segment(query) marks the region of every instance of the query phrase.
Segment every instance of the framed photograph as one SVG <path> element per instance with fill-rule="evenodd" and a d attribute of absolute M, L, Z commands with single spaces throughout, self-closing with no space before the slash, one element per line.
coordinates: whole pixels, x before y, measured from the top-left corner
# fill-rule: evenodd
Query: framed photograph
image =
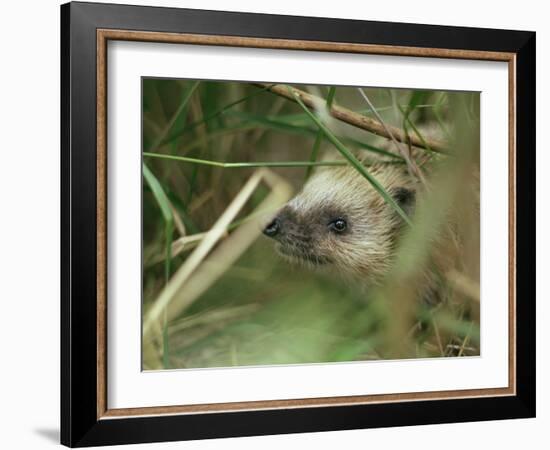
<path fill-rule="evenodd" d="M 62 203 L 61 442 L 70 447 L 535 417 L 535 33 L 531 32 L 71 2 L 61 7 L 62 109 L 61 199 Z"/>

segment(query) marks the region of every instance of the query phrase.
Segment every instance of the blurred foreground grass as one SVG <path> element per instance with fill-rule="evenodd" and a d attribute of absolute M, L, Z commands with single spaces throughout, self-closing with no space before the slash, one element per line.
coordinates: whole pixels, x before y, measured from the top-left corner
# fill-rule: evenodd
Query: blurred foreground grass
<path fill-rule="evenodd" d="M 408 283 L 414 283 L 414 267 L 423 253 L 403 249 L 388 287 L 367 296 L 360 286 L 302 268 L 290 266 L 276 255 L 271 242 L 259 236 L 261 216 L 274 210 L 302 185 L 325 153 L 336 154 L 331 136 L 351 155 L 359 155 L 368 171 L 368 162 L 392 154 L 390 141 L 327 116 L 320 108 L 314 120 L 303 105 L 272 93 L 268 88 L 244 83 L 143 79 L 143 146 L 144 156 L 143 209 L 143 368 L 149 369 L 330 362 L 394 358 L 479 355 L 479 216 L 469 210 L 477 180 L 469 178 L 470 166 L 479 159 L 479 94 L 387 89 L 363 89 L 370 106 L 356 88 L 304 86 L 298 88 L 395 127 L 425 143 L 432 135 L 449 144 L 455 153 L 448 157 L 432 151 L 427 144 L 411 163 L 421 168 L 433 165 L 442 172 L 431 199 L 409 235 L 409 239 L 428 248 L 434 228 L 442 224 L 448 204 L 463 218 L 456 225 L 468 239 L 458 244 L 465 248 L 461 271 L 446 277 L 447 300 L 435 308 L 410 303 Z M 242 203 L 208 248 L 204 247 L 203 257 L 193 253 L 213 235 L 225 210 L 237 201 Z M 401 157 L 391 156 L 396 163 L 404 163 Z M 242 193 L 248 182 L 249 196 Z M 237 163 L 222 167 L 214 163 Z M 339 163 L 354 163 L 340 158 Z"/>

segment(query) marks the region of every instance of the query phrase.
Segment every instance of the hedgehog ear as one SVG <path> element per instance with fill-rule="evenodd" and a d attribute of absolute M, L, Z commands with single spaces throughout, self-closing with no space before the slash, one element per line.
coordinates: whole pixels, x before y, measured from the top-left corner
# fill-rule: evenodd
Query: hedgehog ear
<path fill-rule="evenodd" d="M 399 187 L 392 190 L 391 194 L 394 199 L 397 203 L 404 211 L 408 215 L 412 215 L 414 212 L 416 201 L 416 194 L 414 190 L 407 188 L 403 187 Z"/>

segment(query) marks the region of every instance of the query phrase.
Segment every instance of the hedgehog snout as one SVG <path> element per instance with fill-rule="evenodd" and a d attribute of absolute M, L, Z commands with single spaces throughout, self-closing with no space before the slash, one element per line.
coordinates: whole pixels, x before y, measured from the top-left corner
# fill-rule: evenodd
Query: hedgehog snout
<path fill-rule="evenodd" d="M 281 230 L 281 222 L 279 218 L 275 217 L 264 229 L 263 231 L 264 235 L 268 236 L 269 237 L 274 238 L 278 235 Z"/>
<path fill-rule="evenodd" d="M 304 230 L 293 209 L 287 205 L 280 210 L 279 210 L 263 230 L 263 234 L 282 243 L 294 243 L 303 240 Z"/>

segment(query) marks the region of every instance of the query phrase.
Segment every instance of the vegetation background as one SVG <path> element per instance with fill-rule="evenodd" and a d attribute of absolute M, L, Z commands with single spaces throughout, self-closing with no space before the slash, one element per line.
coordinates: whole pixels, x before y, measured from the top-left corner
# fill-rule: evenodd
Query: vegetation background
<path fill-rule="evenodd" d="M 479 308 L 479 211 L 469 212 L 480 184 L 471 171 L 479 162 L 479 94 L 471 93 L 326 86 L 293 86 L 314 96 L 310 107 L 285 86 L 243 83 L 144 78 L 143 82 L 143 368 L 154 369 L 332 362 L 380 359 L 478 355 L 480 351 Z M 327 164 L 327 159 L 342 164 L 358 164 L 368 178 L 368 163 L 382 159 L 411 166 L 422 173 L 426 169 L 437 172 L 419 220 L 415 219 L 407 238 L 416 245 L 402 250 L 386 286 L 366 298 L 364 291 L 350 283 L 303 268 L 290 266 L 275 254 L 272 242 L 260 235 L 262 220 L 302 186 L 318 164 Z M 448 298 L 435 308 L 413 302 L 408 293 L 418 266 L 422 264 L 433 235 L 446 224 L 444 218 L 447 210 L 465 211 L 457 225 L 467 237 L 460 272 L 446 274 Z M 359 118 L 364 117 L 404 138 L 402 144 L 333 117 L 331 106 L 342 105 Z M 446 152 L 430 148 L 432 142 L 445 142 Z M 401 156 L 411 150 L 410 141 L 418 142 L 408 162 Z"/>

